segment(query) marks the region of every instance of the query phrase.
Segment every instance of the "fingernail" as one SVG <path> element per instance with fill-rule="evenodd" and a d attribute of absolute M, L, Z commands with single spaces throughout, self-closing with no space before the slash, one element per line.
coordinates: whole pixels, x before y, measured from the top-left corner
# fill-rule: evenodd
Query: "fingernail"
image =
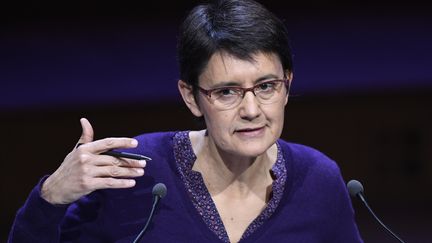
<path fill-rule="evenodd" d="M 144 170 L 140 168 L 137 168 L 135 169 L 137 173 L 141 175 L 142 174 L 144 173 Z"/>
<path fill-rule="evenodd" d="M 134 139 L 131 141 L 131 145 L 133 146 L 137 146 L 138 145 L 138 141 Z"/>
<path fill-rule="evenodd" d="M 146 161 L 144 160 L 140 160 L 138 161 L 140 165 L 140 166 L 145 167 L 146 165 Z"/>

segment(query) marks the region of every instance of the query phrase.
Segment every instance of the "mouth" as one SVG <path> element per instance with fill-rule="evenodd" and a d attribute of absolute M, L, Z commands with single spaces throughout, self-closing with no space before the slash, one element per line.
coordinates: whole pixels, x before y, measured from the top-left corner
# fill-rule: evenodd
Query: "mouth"
<path fill-rule="evenodd" d="M 236 130 L 236 132 L 248 132 L 255 131 L 259 130 L 263 128 L 263 126 L 261 127 L 252 128 L 248 128 L 240 129 Z"/>
<path fill-rule="evenodd" d="M 260 126 L 262 127 L 247 128 L 239 129 L 235 131 L 235 133 L 246 136 L 257 136 L 261 134 L 264 130 L 265 126 Z"/>

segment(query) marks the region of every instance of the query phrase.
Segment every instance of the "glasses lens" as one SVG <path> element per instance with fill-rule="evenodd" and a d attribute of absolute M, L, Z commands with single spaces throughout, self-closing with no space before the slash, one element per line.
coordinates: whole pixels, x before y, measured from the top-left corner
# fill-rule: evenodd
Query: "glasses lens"
<path fill-rule="evenodd" d="M 275 81 L 270 81 L 259 84 L 255 87 L 255 93 L 257 97 L 262 104 L 269 104 L 278 101 L 281 96 L 280 94 L 282 89 L 283 83 L 283 81 L 279 80 L 273 80 Z"/>
<path fill-rule="evenodd" d="M 213 103 L 217 108 L 221 110 L 225 110 L 232 109 L 240 103 L 243 98 L 243 92 L 248 92 L 245 89 L 237 87 L 225 87 L 221 88 L 212 90 L 209 96 Z M 258 101 L 262 104 L 269 104 L 277 102 L 282 97 L 284 82 L 283 80 L 273 80 L 260 83 L 253 87 L 253 91 Z M 246 89 L 249 91 L 252 91 L 250 89 Z"/>
<path fill-rule="evenodd" d="M 214 104 L 218 106 L 218 108 L 223 109 L 229 109 L 236 105 L 237 102 L 241 100 L 242 94 L 242 93 L 241 89 L 233 87 L 226 87 L 214 90 L 211 94 L 211 100 L 212 98 L 214 100 Z"/>

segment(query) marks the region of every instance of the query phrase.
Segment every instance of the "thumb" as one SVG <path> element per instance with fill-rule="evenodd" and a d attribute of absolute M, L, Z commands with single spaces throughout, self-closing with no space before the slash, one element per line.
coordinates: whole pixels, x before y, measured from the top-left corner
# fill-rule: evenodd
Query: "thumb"
<path fill-rule="evenodd" d="M 89 121 L 85 118 L 81 118 L 80 121 L 82 129 L 82 133 L 78 143 L 88 143 L 93 141 L 94 134 L 93 129 Z"/>

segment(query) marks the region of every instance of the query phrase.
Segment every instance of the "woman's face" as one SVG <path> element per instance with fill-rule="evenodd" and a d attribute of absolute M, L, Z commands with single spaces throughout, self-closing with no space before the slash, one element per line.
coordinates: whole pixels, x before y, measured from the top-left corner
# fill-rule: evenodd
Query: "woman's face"
<path fill-rule="evenodd" d="M 203 115 L 205 120 L 210 141 L 215 144 L 218 150 L 226 153 L 244 157 L 255 157 L 262 154 L 270 147 L 271 147 L 280 136 L 282 131 L 284 119 L 284 108 L 288 100 L 287 90 L 283 85 L 282 90 L 279 94 L 281 97 L 275 103 L 269 104 L 261 104 L 252 92 L 246 92 L 240 104 L 233 108 L 226 110 L 218 109 L 205 94 L 199 92 L 196 101 L 198 110 L 195 115 Z M 229 83 L 229 86 L 235 85 L 244 88 L 249 88 L 263 81 L 278 79 L 283 79 L 285 74 L 279 59 L 275 54 L 269 54 L 259 53 L 253 56 L 255 61 L 250 61 L 242 60 L 228 54 L 218 52 L 212 56 L 203 72 L 199 77 L 199 86 L 207 90 L 222 87 Z M 292 75 L 288 74 L 289 80 Z"/>

